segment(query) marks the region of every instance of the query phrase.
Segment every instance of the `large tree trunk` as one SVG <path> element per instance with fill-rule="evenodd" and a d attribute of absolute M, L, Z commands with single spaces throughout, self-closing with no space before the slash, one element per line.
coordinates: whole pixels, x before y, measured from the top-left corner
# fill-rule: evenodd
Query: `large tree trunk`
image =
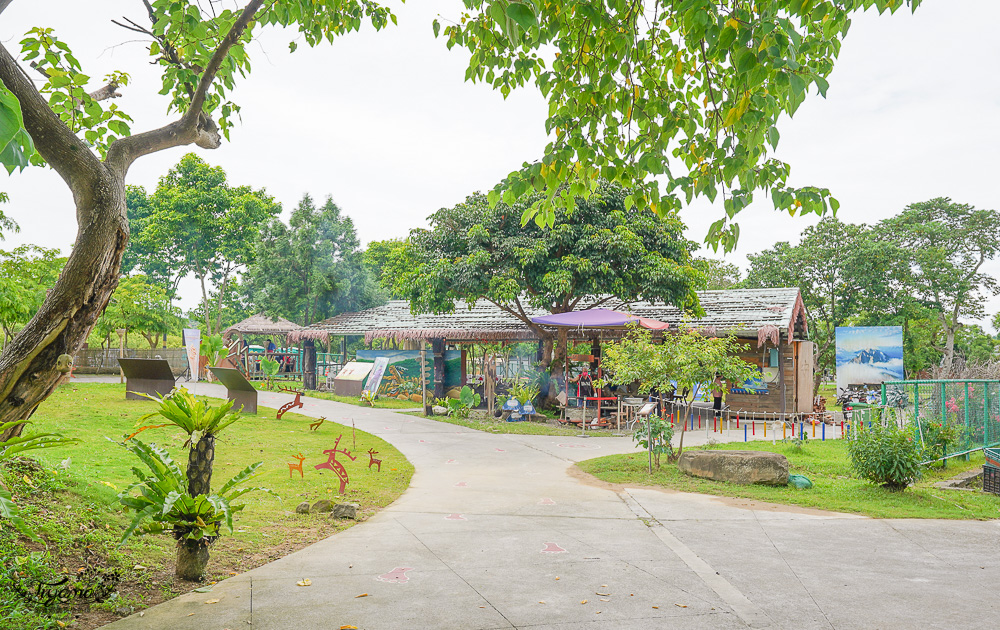
<path fill-rule="evenodd" d="M 130 166 L 139 157 L 172 147 L 194 144 L 210 150 L 222 145 L 218 127 L 204 111 L 208 91 L 225 59 L 263 4 L 263 0 L 250 0 L 219 44 L 197 82 L 188 107 L 180 119 L 157 129 L 118 139 L 109 147 L 104 162 L 61 121 L 4 45 L 0 43 L 0 81 L 20 101 L 24 125 L 40 156 L 61 176 L 73 195 L 79 229 L 75 245 L 64 269 L 37 313 L 0 354 L 0 423 L 25 420 L 54 389 L 63 374 L 55 366 L 60 355 L 73 355 L 79 350 L 116 287 L 121 263 L 128 238 L 128 228 L 123 181 Z M 0 443 L 21 433 L 21 424 L 0 435 Z M 10 1 L 0 0 L 0 13 Z"/>
<path fill-rule="evenodd" d="M 56 369 L 57 358 L 62 354 L 75 355 L 87 338 L 96 320 L 107 304 L 118 282 L 119 271 L 128 238 L 128 231 L 123 180 L 106 170 L 95 189 L 86 195 L 77 194 L 77 217 L 88 217 L 81 221 L 76 242 L 63 271 L 38 312 L 4 349 L 0 359 L 0 423 L 28 419 L 40 402 L 50 395 L 64 374 Z M 21 434 L 21 424 L 0 435 L 0 443 Z"/>

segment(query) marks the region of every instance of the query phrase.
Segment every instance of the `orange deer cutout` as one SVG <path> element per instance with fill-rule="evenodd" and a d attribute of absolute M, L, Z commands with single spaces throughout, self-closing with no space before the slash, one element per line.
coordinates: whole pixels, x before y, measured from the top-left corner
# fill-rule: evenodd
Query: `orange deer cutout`
<path fill-rule="evenodd" d="M 327 417 L 320 417 L 319 419 L 309 425 L 309 429 L 312 431 L 316 431 L 325 421 Z"/>
<path fill-rule="evenodd" d="M 303 463 L 306 458 L 300 453 L 292 458 L 299 460 L 297 464 L 288 463 L 289 468 L 289 472 L 290 478 L 293 478 L 293 474 L 294 470 L 298 470 L 300 473 L 300 477 L 304 479 Z"/>
<path fill-rule="evenodd" d="M 378 451 L 374 451 L 374 449 L 369 449 L 368 453 L 370 457 L 370 461 L 368 466 L 369 470 L 372 465 L 377 465 L 377 471 L 380 472 L 382 460 L 375 457 L 375 455 L 379 455 Z"/>

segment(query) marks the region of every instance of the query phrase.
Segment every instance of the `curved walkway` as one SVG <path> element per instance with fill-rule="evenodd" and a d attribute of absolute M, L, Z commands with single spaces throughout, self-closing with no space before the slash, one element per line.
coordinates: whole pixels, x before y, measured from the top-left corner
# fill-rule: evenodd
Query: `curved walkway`
<path fill-rule="evenodd" d="M 991 522 L 882 520 L 648 489 L 625 489 L 582 481 L 572 474 L 572 463 L 599 455 L 635 450 L 629 439 L 496 435 L 406 415 L 309 398 L 298 412 L 342 422 L 353 419 L 357 427 L 390 441 L 417 467 L 410 486 L 400 499 L 368 521 L 279 560 L 219 583 L 210 593 L 189 593 L 108 626 L 113 629 L 202 630 L 317 630 L 353 626 L 369 630 L 414 629 L 589 628 L 994 628 L 1000 616 L 996 588 L 1000 581 L 1000 523 Z M 275 408 L 292 397 L 261 391 L 260 403 Z M 196 393 L 225 396 L 222 387 L 200 384 Z M 305 577 L 312 586 L 296 586 Z"/>

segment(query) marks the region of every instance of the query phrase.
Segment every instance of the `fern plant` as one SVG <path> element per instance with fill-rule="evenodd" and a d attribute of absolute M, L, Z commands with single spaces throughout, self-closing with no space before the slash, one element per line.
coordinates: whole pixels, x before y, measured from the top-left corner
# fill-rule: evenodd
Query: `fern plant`
<path fill-rule="evenodd" d="M 233 531 L 233 515 L 246 507 L 241 503 L 233 503 L 237 498 L 254 491 L 262 491 L 276 496 L 271 490 L 261 487 L 238 487 L 244 482 L 252 478 L 263 462 L 249 465 L 224 484 L 217 493 L 191 494 L 188 489 L 187 477 L 165 449 L 133 439 L 123 443 L 124 447 L 139 459 L 149 470 L 149 474 L 135 466 L 131 469 L 138 480 L 118 494 L 119 502 L 134 513 L 133 519 L 123 535 L 119 545 L 124 544 L 132 535 L 170 533 L 177 542 L 176 576 L 182 579 L 194 581 L 202 579 L 209 557 L 209 546 L 224 533 Z"/>
<path fill-rule="evenodd" d="M 68 438 L 56 433 L 22 433 L 21 435 L 0 443 L 0 463 L 23 452 L 78 443 L 80 439 Z M 0 473 L 0 517 L 7 520 L 26 536 L 37 542 L 41 542 L 40 538 L 24 521 L 19 508 L 14 502 L 11 494 L 4 484 Z M 0 424 L 0 435 L 17 425 L 30 424 L 19 421 L 14 421 Z"/>
<path fill-rule="evenodd" d="M 153 417 L 159 416 L 167 420 L 166 424 L 144 426 L 130 436 L 130 439 L 143 430 L 174 425 L 186 433 L 188 438 L 183 446 L 190 447 L 187 472 L 189 493 L 194 496 L 209 492 L 214 461 L 215 441 L 217 434 L 241 418 L 239 411 L 232 411 L 234 401 L 226 401 L 217 407 L 213 407 L 189 393 L 186 388 L 181 388 L 164 397 L 144 396 L 159 404 L 157 411 L 143 415 L 139 420 L 139 425 Z"/>

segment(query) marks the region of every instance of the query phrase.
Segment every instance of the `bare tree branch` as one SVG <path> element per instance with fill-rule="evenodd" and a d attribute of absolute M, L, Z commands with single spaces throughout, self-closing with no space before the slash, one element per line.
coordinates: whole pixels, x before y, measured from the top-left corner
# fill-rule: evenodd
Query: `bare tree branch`
<path fill-rule="evenodd" d="M 11 4 L 13 0 L 0 0 L 0 13 L 4 13 L 2 12 Z"/>
<path fill-rule="evenodd" d="M 109 83 L 94 91 L 89 93 L 90 97 L 95 100 L 100 101 L 112 98 L 117 98 L 123 96 L 117 90 L 121 85 L 116 81 L 110 81 Z M 36 62 L 33 61 L 28 64 L 46 79 L 50 78 L 50 74 L 44 69 L 39 66 Z M 82 105 L 81 99 L 75 99 L 76 103 Z"/>
<path fill-rule="evenodd" d="M 251 0 L 242 11 L 230 30 L 217 47 L 205 69 L 187 110 L 181 119 L 158 129 L 119 139 L 113 143 L 109 149 L 106 161 L 123 175 L 133 161 L 139 157 L 165 149 L 193 143 L 202 148 L 215 149 L 221 145 L 221 137 L 215 122 L 202 111 L 208 91 L 218 71 L 230 50 L 238 41 L 258 10 L 263 5 L 263 0 Z"/>

